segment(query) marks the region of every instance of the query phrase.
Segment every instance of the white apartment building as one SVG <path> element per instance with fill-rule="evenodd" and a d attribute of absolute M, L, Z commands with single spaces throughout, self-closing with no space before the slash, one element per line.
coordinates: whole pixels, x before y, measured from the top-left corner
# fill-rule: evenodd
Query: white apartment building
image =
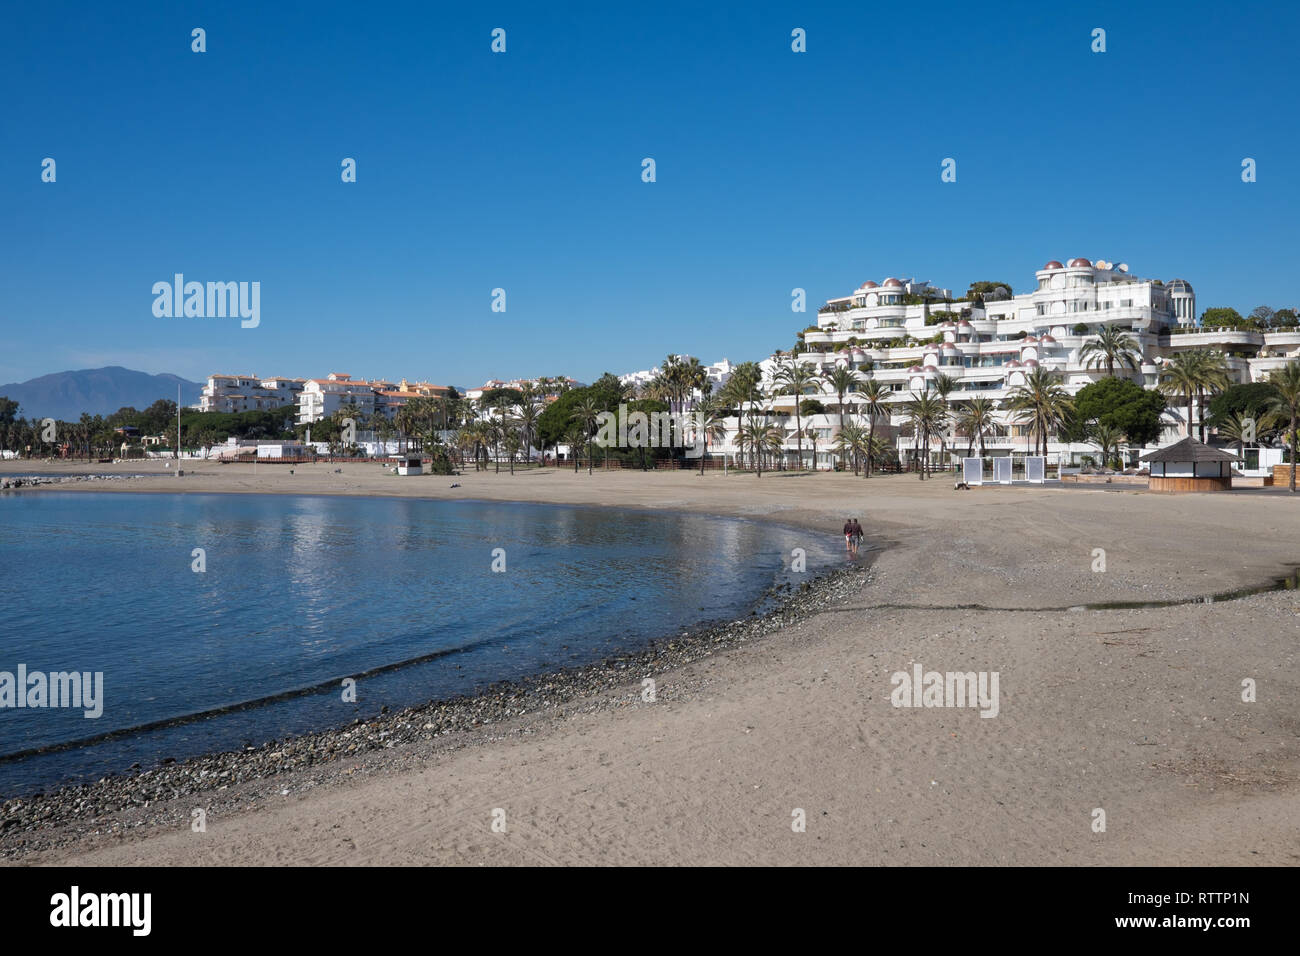
<path fill-rule="evenodd" d="M 886 384 L 900 410 L 888 418 L 901 458 L 907 459 L 914 440 L 897 432 L 908 421 L 900 406 L 944 374 L 958 381 L 949 403 L 982 396 L 1002 403 L 1036 366 L 1053 370 L 1070 395 L 1106 375 L 1105 365 L 1088 366 L 1081 350 L 1104 326 L 1119 326 L 1132 336 L 1142 356 L 1137 369 L 1116 368 L 1116 374 L 1155 389 L 1162 365 L 1179 350 L 1208 348 L 1222 352 L 1236 382 L 1259 381 L 1286 362 L 1300 358 L 1300 330 L 1205 329 L 1198 325 L 1195 292 L 1186 280 L 1141 279 L 1124 264 L 1074 257 L 1065 264 L 1053 259 L 1036 272 L 1033 291 L 1015 295 L 993 294 L 980 301 L 952 301 L 949 291 L 895 278 L 865 282 L 849 295 L 829 300 L 818 312 L 816 328 L 803 332 L 804 350 L 794 358 L 826 374 L 839 365 Z M 838 430 L 837 396 L 823 387 L 807 392 L 827 406 L 828 414 L 803 419 L 817 441 L 817 467 L 831 467 L 830 444 Z M 997 413 L 996 435 L 984 438 L 986 454 L 1025 453 L 1032 439 L 1005 407 Z M 1185 435 L 1184 407 L 1167 408 L 1161 444 Z M 1094 445 L 1050 442 L 1049 459 L 1064 460 L 1098 452 Z M 794 395 L 773 399 L 772 410 L 788 413 L 786 450 L 796 449 Z M 778 366 L 792 359 L 779 354 L 760 363 L 768 386 Z M 947 451 L 964 454 L 968 439 L 953 434 L 951 425 L 945 439 Z M 735 454 L 734 436 L 728 435 L 717 452 Z M 850 393 L 844 404 L 848 415 L 858 398 Z M 932 438 L 932 454 L 938 455 L 940 443 Z M 805 435 L 803 442 L 806 457 L 812 441 Z"/>
<path fill-rule="evenodd" d="M 331 373 L 327 378 L 308 380 L 302 390 L 298 404 L 298 424 L 308 424 L 330 417 L 342 407 L 355 404 L 359 414 L 367 418 L 376 413 L 381 414 L 391 421 L 406 403 L 417 398 L 436 399 L 451 396 L 455 390 L 449 386 L 436 385 L 426 381 L 411 382 L 404 378 L 395 383 L 388 380 L 358 380 L 345 373 Z"/>
<path fill-rule="evenodd" d="M 273 409 L 297 404 L 298 398 L 305 384 L 304 380 L 279 377 L 261 378 L 255 375 L 235 375 L 215 374 L 209 377 L 201 393 L 198 409 L 204 412 L 241 412 Z"/>
<path fill-rule="evenodd" d="M 368 417 L 374 413 L 376 406 L 376 393 L 374 384 L 361 380 L 353 380 L 349 374 L 331 373 L 326 379 L 311 379 L 306 382 L 298 399 L 298 424 L 310 424 L 332 416 L 343 406 L 355 404 L 360 415 Z M 392 383 L 379 383 L 384 386 Z"/>
<path fill-rule="evenodd" d="M 719 361 L 703 367 L 712 393 L 716 394 L 730 379 L 734 366 L 728 359 L 724 358 Z M 639 389 L 647 385 L 660 374 L 660 369 L 656 367 L 618 376 L 620 383 Z M 688 362 L 693 356 L 681 355 L 676 357 Z M 699 399 L 698 393 L 695 397 Z"/>

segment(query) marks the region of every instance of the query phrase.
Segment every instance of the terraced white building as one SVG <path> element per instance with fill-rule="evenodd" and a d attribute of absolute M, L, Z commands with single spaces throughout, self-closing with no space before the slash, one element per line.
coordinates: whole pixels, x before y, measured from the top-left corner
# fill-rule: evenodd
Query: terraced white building
<path fill-rule="evenodd" d="M 897 404 L 932 386 L 940 374 L 957 380 L 950 404 L 982 395 L 1002 403 L 1036 366 L 1053 370 L 1071 395 L 1107 374 L 1104 365 L 1088 367 L 1082 349 L 1104 326 L 1119 326 L 1132 336 L 1142 354 L 1138 369 L 1117 368 L 1115 373 L 1155 389 L 1163 362 L 1182 349 L 1212 349 L 1222 352 L 1236 382 L 1260 381 L 1273 369 L 1300 357 L 1300 328 L 1270 330 L 1201 328 L 1197 323 L 1196 295 L 1187 280 L 1140 279 L 1123 264 L 1074 258 L 1065 263 L 1051 260 L 1035 273 L 1034 291 L 1012 295 L 1002 290 L 975 301 L 952 301 L 947 290 L 895 278 L 865 282 L 849 295 L 829 300 L 818 312 L 816 328 L 803 332 L 804 349 L 794 357 L 826 374 L 837 366 L 854 368 L 888 386 Z M 1024 453 L 1032 440 L 1005 408 L 997 413 L 996 435 L 984 438 L 987 455 Z M 817 396 L 831 413 L 803 421 L 817 439 L 817 466 L 831 467 L 830 443 L 838 429 L 837 397 L 823 389 Z M 1048 448 L 1051 461 L 1097 453 L 1095 446 L 1051 441 Z M 1161 444 L 1185 435 L 1184 408 L 1167 409 Z M 907 418 L 899 411 L 888 422 L 902 459 L 907 459 L 914 441 L 897 433 Z M 794 450 L 794 396 L 775 399 L 772 410 L 789 412 L 787 449 Z M 951 432 L 946 436 L 947 448 L 964 454 L 968 440 Z M 761 363 L 769 382 L 777 367 L 791 357 L 778 355 Z M 717 449 L 735 453 L 734 435 Z M 846 397 L 846 411 L 852 410 L 856 396 Z M 1199 421 L 1200 409 L 1193 409 L 1193 422 Z M 811 441 L 804 437 L 805 456 Z"/>
<path fill-rule="evenodd" d="M 255 375 L 237 375 L 215 374 L 209 377 L 201 393 L 198 409 L 204 412 L 233 412 L 262 411 L 296 404 L 304 386 L 304 380 L 280 377 L 262 378 Z"/>

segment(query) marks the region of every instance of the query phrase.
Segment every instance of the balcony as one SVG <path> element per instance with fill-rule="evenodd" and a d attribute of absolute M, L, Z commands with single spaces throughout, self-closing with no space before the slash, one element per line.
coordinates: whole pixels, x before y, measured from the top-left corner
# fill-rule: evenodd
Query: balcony
<path fill-rule="evenodd" d="M 1286 346 L 1300 346 L 1300 328 L 1286 328 L 1275 330 L 1265 330 L 1263 339 L 1265 346 L 1271 347 Z"/>
<path fill-rule="evenodd" d="M 1233 328 L 1214 328 L 1183 331 L 1174 328 L 1159 337 L 1159 346 L 1167 348 L 1171 348 L 1175 350 L 1227 346 L 1261 346 L 1264 341 L 1264 333 L 1256 329 Z"/>

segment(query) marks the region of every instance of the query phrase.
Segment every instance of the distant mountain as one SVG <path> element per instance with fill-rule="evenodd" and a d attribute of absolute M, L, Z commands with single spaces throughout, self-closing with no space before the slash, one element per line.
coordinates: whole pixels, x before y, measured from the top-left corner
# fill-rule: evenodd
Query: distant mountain
<path fill-rule="evenodd" d="M 113 413 L 123 406 L 132 406 L 142 411 L 158 399 L 176 400 L 178 384 L 181 389 L 182 405 L 195 404 L 201 395 L 202 383 L 191 382 L 170 374 L 150 374 L 117 366 L 103 368 L 58 372 L 31 379 L 25 382 L 0 385 L 0 395 L 20 403 L 19 415 L 28 418 L 50 417 L 61 420 L 76 421 L 82 413 L 106 415 Z"/>

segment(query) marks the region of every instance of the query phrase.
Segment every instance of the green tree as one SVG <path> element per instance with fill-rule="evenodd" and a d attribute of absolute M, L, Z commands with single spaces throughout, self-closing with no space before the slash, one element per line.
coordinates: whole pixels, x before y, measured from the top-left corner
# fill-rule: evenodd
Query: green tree
<path fill-rule="evenodd" d="M 1095 425 L 1104 426 L 1126 435 L 1129 442 L 1139 445 L 1151 444 L 1158 440 L 1162 430 L 1161 416 L 1167 406 L 1164 396 L 1159 392 L 1145 389 L 1131 380 L 1111 377 L 1086 385 L 1074 398 L 1072 419 L 1063 430 L 1063 437 L 1071 441 L 1085 441 Z"/>
<path fill-rule="evenodd" d="M 5 396 L 0 396 L 0 424 L 9 425 L 15 422 L 19 408 L 19 403 Z"/>
<path fill-rule="evenodd" d="M 1207 309 L 1202 313 L 1201 320 L 1202 325 L 1209 328 L 1228 327 L 1240 327 L 1246 324 L 1246 320 L 1234 309 L 1226 307 L 1216 307 Z"/>
<path fill-rule="evenodd" d="M 736 366 L 726 385 L 719 394 L 722 400 L 735 410 L 737 422 L 736 434 L 739 453 L 742 459 L 753 429 L 746 430 L 741 423 L 742 416 L 748 417 L 750 425 L 754 425 L 758 407 L 763 398 L 761 384 L 762 375 L 760 367 L 754 362 L 744 362 Z M 756 451 L 751 447 L 751 456 Z"/>
<path fill-rule="evenodd" d="M 1065 423 L 1072 408 L 1072 403 L 1066 391 L 1052 372 L 1040 366 L 1032 368 L 1024 383 L 1013 390 L 1008 401 L 1009 407 L 1016 412 L 1016 421 L 1028 425 L 1036 436 L 1035 451 L 1041 442 L 1042 455 L 1047 455 L 1049 433 Z"/>
<path fill-rule="evenodd" d="M 957 425 L 968 437 L 967 457 L 970 457 L 977 441 L 979 446 L 980 457 L 983 458 L 985 453 L 985 436 L 993 426 L 996 403 L 987 397 L 979 396 L 958 407 L 957 414 Z"/>
<path fill-rule="evenodd" d="M 1209 413 L 1208 423 L 1211 427 L 1215 427 L 1232 415 L 1257 418 L 1269 407 L 1276 395 L 1276 389 L 1266 381 L 1231 385 L 1212 397 L 1208 405 Z"/>
<path fill-rule="evenodd" d="M 1268 375 L 1268 381 L 1278 392 L 1269 409 L 1283 420 L 1290 419 L 1287 434 L 1290 444 L 1289 490 L 1293 494 L 1296 490 L 1296 474 L 1298 455 L 1300 451 L 1300 432 L 1297 427 L 1300 416 L 1300 360 L 1294 360 L 1279 368 L 1275 369 Z"/>
<path fill-rule="evenodd" d="M 1004 299 L 1013 296 L 1013 291 L 1011 285 L 1004 282 L 978 281 L 972 283 L 969 287 L 966 296 L 973 306 L 983 306 L 986 296 L 994 295 Z"/>
<path fill-rule="evenodd" d="M 886 397 L 890 392 L 881 381 L 872 378 L 864 382 L 860 389 L 861 405 L 868 419 L 868 447 L 874 447 L 876 443 L 876 424 L 879 417 L 889 418 L 889 411 Z M 865 461 L 865 477 L 870 477 L 872 472 L 872 460 L 869 455 Z"/>
<path fill-rule="evenodd" d="M 779 368 L 774 377 L 774 384 L 776 388 L 776 394 L 795 396 L 796 430 L 799 468 L 804 469 L 802 438 L 801 402 L 810 388 L 819 388 L 822 380 L 820 375 L 809 365 L 792 358 L 789 363 Z"/>
<path fill-rule="evenodd" d="M 1277 414 L 1271 410 L 1255 414 L 1243 414 L 1239 412 L 1232 412 L 1223 417 L 1215 427 L 1220 437 L 1237 445 L 1239 455 L 1243 455 L 1246 444 L 1260 441 L 1277 427 Z"/>
<path fill-rule="evenodd" d="M 597 398 L 593 395 L 588 395 L 581 399 L 574 409 L 573 414 L 573 420 L 583 427 L 586 444 L 590 445 L 591 439 L 595 432 L 600 413 L 607 410 L 601 408 Z M 589 448 L 588 460 L 590 476 L 592 472 L 594 455 Z"/>
<path fill-rule="evenodd" d="M 928 388 L 920 393 L 914 392 L 905 407 L 912 420 L 919 443 L 919 478 L 924 481 L 929 472 L 929 451 L 931 435 L 943 428 L 946 423 L 948 415 L 947 405 L 939 395 Z"/>
<path fill-rule="evenodd" d="M 595 382 L 585 387 L 559 389 L 559 397 L 547 405 L 538 417 L 537 434 L 543 443 L 552 445 L 566 442 L 567 434 L 573 423 L 573 417 L 576 407 L 587 398 L 592 399 L 600 411 L 616 412 L 620 403 L 626 399 L 627 389 L 612 374 L 606 373 Z"/>
<path fill-rule="evenodd" d="M 1123 430 L 1108 424 L 1094 423 L 1088 431 L 1089 441 L 1099 447 L 1103 465 L 1109 466 L 1118 458 L 1120 447 L 1125 438 Z"/>
<path fill-rule="evenodd" d="M 1113 377 L 1117 365 L 1130 369 L 1138 369 L 1141 358 L 1141 353 L 1136 340 L 1119 326 L 1101 326 L 1097 339 L 1084 345 L 1080 352 L 1080 357 L 1084 359 L 1086 367 L 1104 364 L 1106 368 L 1106 374 Z"/>
<path fill-rule="evenodd" d="M 836 366 L 825 378 L 825 384 L 836 394 L 840 428 L 844 428 L 845 397 L 857 388 L 859 381 L 857 374 L 845 366 Z"/>

